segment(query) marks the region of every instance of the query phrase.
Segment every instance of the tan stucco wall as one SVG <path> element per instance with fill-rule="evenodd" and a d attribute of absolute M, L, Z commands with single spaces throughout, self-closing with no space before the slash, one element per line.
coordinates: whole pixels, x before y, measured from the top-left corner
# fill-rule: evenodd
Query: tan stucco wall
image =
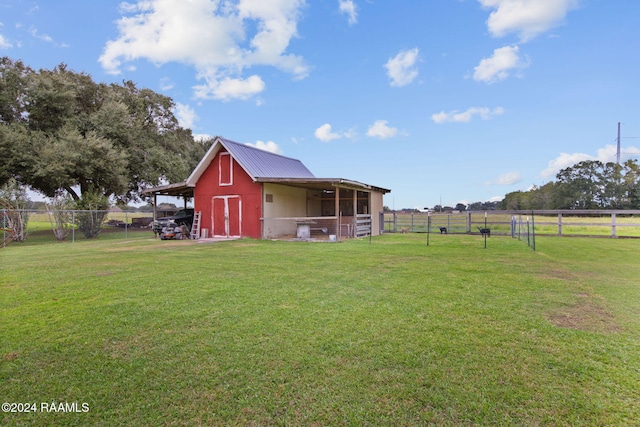
<path fill-rule="evenodd" d="M 370 195 L 370 199 L 372 222 L 372 235 L 375 236 L 379 235 L 381 226 L 380 221 L 380 212 L 383 212 L 383 193 L 373 192 Z"/>
<path fill-rule="evenodd" d="M 264 214 L 263 229 L 263 238 L 276 238 L 285 235 L 296 235 L 296 225 L 294 221 L 288 220 L 274 220 L 270 218 L 280 218 L 303 217 L 307 217 L 307 190 L 305 189 L 269 183 L 265 183 L 263 187 L 263 210 Z M 273 202 L 266 202 L 267 193 L 273 196 Z"/>

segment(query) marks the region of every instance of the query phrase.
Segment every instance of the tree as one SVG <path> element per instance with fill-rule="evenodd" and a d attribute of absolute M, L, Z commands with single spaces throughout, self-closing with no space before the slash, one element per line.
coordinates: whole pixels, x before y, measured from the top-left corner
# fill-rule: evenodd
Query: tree
<path fill-rule="evenodd" d="M 640 209 L 640 167 L 637 160 L 631 159 L 621 165 L 611 162 L 605 163 L 598 161 L 583 161 L 562 170 L 556 175 L 557 181 L 548 183 L 540 187 L 535 186 L 527 192 L 519 191 L 508 193 L 500 204 L 501 209 L 513 210 L 518 209 L 524 210 L 535 209 Z M 473 205 L 468 208 L 472 209 Z"/>
<path fill-rule="evenodd" d="M 638 171 L 638 165 L 636 160 L 629 160 L 622 165 L 613 162 L 603 163 L 599 161 L 584 161 L 560 171 L 557 175 L 559 191 L 564 202 L 565 207 L 587 209 L 601 208 L 620 209 L 637 207 L 639 186 Z"/>
<path fill-rule="evenodd" d="M 24 241 L 27 236 L 26 230 L 29 218 L 29 214 L 26 210 L 29 200 L 26 190 L 14 179 L 9 179 L 0 189 L 0 209 L 3 209 L 0 213 L 0 226 L 4 232 L 10 231 L 10 239 L 14 241 Z M 6 243 L 3 239 L 3 247 Z"/>
<path fill-rule="evenodd" d="M 13 178 L 52 197 L 62 190 L 71 196 L 79 205 L 86 194 L 94 205 L 96 196 L 107 201 L 111 198 L 123 203 L 142 200 L 142 190 L 163 183 L 184 180 L 204 154 L 206 146 L 194 140 L 190 130 L 181 128 L 173 113 L 175 104 L 170 98 L 147 89 L 139 89 L 132 81 L 108 85 L 94 82 L 89 74 L 72 72 L 63 63 L 52 70 L 33 71 L 20 62 L 4 58 L 0 59 L 0 155 L 3 159 L 3 165 L 0 169 L 0 185 Z"/>
<path fill-rule="evenodd" d="M 500 209 L 509 210 L 527 210 L 556 209 L 561 208 L 556 187 L 556 183 L 550 182 L 540 187 L 535 185 L 531 190 L 525 192 L 521 191 L 517 191 L 506 194 L 504 198 L 498 205 Z"/>
<path fill-rule="evenodd" d="M 640 209 L 640 167 L 636 160 L 627 160 L 624 164 L 624 168 L 625 172 L 623 180 L 624 193 L 628 208 L 633 209 Z"/>
<path fill-rule="evenodd" d="M 76 202 L 75 207 L 81 211 L 76 214 L 76 223 L 79 229 L 88 239 L 97 237 L 101 230 L 102 225 L 108 216 L 109 203 L 108 198 L 96 191 L 88 190 L 81 199 Z"/>
<path fill-rule="evenodd" d="M 9 124 L 24 121 L 23 111 L 25 111 L 24 100 L 24 95 L 26 91 L 27 80 L 27 76 L 32 73 L 32 70 L 20 61 L 15 62 L 5 56 L 0 59 L 0 124 L 8 125 Z"/>
<path fill-rule="evenodd" d="M 496 209 L 499 205 L 498 206 L 498 202 L 486 201 L 484 202 L 475 202 L 471 203 L 467 206 L 467 210 L 472 211 L 481 211 L 492 210 Z"/>
<path fill-rule="evenodd" d="M 74 206 L 71 196 L 64 194 L 60 194 L 51 199 L 51 203 L 46 205 L 47 211 L 54 235 L 58 241 L 62 241 L 67 237 L 71 230 L 73 223 L 72 221 L 73 217 L 71 210 Z"/>
<path fill-rule="evenodd" d="M 505 195 L 504 199 L 500 203 L 500 208 L 506 210 L 521 210 L 525 209 L 523 201 L 524 193 L 521 191 L 514 191 L 516 192 L 511 192 Z"/>
<path fill-rule="evenodd" d="M 602 162 L 598 161 L 582 161 L 570 167 L 561 170 L 556 176 L 564 197 L 565 202 L 570 202 L 568 207 L 579 209 L 593 209 L 601 207 L 599 202 L 600 196 L 599 180 L 598 175 L 599 171 L 602 167 Z"/>
<path fill-rule="evenodd" d="M 626 201 L 623 177 L 623 168 L 620 164 L 609 162 L 603 165 L 598 175 L 600 190 L 599 201 L 600 199 L 600 204 L 603 208 L 622 209 L 627 205 Z"/>

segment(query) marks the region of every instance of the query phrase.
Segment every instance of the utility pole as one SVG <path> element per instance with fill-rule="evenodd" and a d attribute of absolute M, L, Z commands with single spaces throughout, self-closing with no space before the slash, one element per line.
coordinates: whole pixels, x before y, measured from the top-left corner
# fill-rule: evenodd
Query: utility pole
<path fill-rule="evenodd" d="M 616 159 L 618 166 L 620 163 L 620 122 L 618 122 L 617 133 L 617 152 Z"/>

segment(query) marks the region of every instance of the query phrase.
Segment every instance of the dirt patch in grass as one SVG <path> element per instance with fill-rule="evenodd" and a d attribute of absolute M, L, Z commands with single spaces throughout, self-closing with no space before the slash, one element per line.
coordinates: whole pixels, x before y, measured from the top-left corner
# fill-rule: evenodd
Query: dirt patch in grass
<path fill-rule="evenodd" d="M 616 333 L 621 331 L 614 317 L 596 298 L 584 293 L 576 294 L 577 299 L 575 304 L 555 311 L 549 314 L 549 320 L 556 326 L 560 327 L 593 332 L 606 333 Z"/>
<path fill-rule="evenodd" d="M 19 355 L 15 352 L 11 352 L 3 355 L 3 359 L 6 361 L 12 361 L 17 359 Z"/>
<path fill-rule="evenodd" d="M 105 340 L 103 347 L 104 353 L 110 356 L 111 358 L 116 359 L 130 360 L 139 357 L 149 351 L 150 347 L 151 347 L 149 337 L 145 334 L 140 334 L 118 339 L 114 338 Z"/>
<path fill-rule="evenodd" d="M 542 279 L 556 279 L 566 281 L 571 280 L 575 280 L 576 276 L 575 274 L 566 270 L 557 268 L 556 269 L 552 269 L 544 271 L 545 272 L 539 275 Z"/>
<path fill-rule="evenodd" d="M 103 277 L 112 275 L 115 273 L 112 271 L 99 271 L 95 273 L 97 277 Z"/>

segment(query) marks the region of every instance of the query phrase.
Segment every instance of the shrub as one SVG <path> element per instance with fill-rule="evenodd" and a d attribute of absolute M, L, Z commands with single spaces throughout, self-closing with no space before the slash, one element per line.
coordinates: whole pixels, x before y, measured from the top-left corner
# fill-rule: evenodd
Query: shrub
<path fill-rule="evenodd" d="M 53 233 L 58 241 L 64 240 L 71 230 L 73 223 L 71 210 L 73 207 L 73 201 L 69 195 L 58 195 L 51 199 L 51 203 L 46 205 Z"/>
<path fill-rule="evenodd" d="M 91 191 L 83 192 L 81 199 L 76 201 L 76 208 L 82 212 L 76 213 L 76 223 L 80 231 L 89 239 L 97 237 L 101 230 L 101 228 L 107 217 L 108 213 L 109 201 L 107 197 L 99 193 Z"/>

